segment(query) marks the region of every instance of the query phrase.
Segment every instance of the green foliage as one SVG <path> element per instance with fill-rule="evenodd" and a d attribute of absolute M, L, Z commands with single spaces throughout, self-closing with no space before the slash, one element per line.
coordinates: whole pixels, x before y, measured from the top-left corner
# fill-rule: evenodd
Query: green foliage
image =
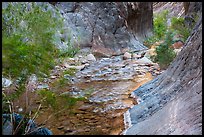
<path fill-rule="evenodd" d="M 158 62 L 160 66 L 161 69 L 166 69 L 171 62 L 172 62 L 176 55 L 176 54 L 170 46 L 173 44 L 173 36 L 172 34 L 174 33 L 170 32 L 167 32 L 166 37 L 164 43 L 160 44 L 156 49 L 156 52 L 157 54 L 151 57 L 154 62 Z"/>
<path fill-rule="evenodd" d="M 62 87 L 66 84 L 68 83 L 69 85 L 69 80 L 67 80 L 67 79 L 63 77 L 58 80 L 60 88 L 61 87 Z"/>
<path fill-rule="evenodd" d="M 67 41 L 67 48 L 62 50 L 59 55 L 59 57 L 68 57 L 72 58 L 76 55 L 74 54 L 77 54 L 80 49 L 78 46 L 76 46 L 72 45 L 71 42 L 71 37 L 69 34 Z M 80 40 L 79 36 L 78 38 L 78 42 Z M 68 32 L 66 33 L 71 33 L 69 32 Z M 76 41 L 75 44 L 76 45 Z"/>
<path fill-rule="evenodd" d="M 75 68 L 68 68 L 70 69 L 66 69 L 64 72 L 64 75 L 66 75 L 66 74 L 70 76 L 74 76 L 77 71 L 77 69 Z"/>
<path fill-rule="evenodd" d="M 149 48 L 157 41 L 158 41 L 158 38 L 154 35 L 146 39 L 143 43 L 143 44 Z"/>
<path fill-rule="evenodd" d="M 79 47 L 75 47 L 72 45 L 68 45 L 66 49 L 64 49 L 59 53 L 59 57 L 68 57 L 72 58 L 77 54 L 80 49 Z"/>
<path fill-rule="evenodd" d="M 71 97 L 71 96 L 66 94 L 62 95 L 58 95 L 55 93 L 51 91 L 43 89 L 44 90 L 39 90 L 38 93 L 40 96 L 42 100 L 42 103 L 46 106 L 51 106 L 51 107 L 54 111 L 58 111 L 58 110 L 66 108 L 70 108 L 74 106 L 77 102 L 78 101 L 82 101 L 86 100 L 85 97 L 81 97 L 77 98 Z"/>
<path fill-rule="evenodd" d="M 68 47 L 62 51 L 61 52 L 59 55 L 61 57 L 68 57 L 73 58 L 75 55 L 79 50 L 79 48 L 78 47 L 70 46 Z"/>
<path fill-rule="evenodd" d="M 156 35 L 156 38 L 160 39 L 163 38 L 167 30 L 167 20 L 168 10 L 163 11 L 161 14 L 159 14 L 155 15 L 154 17 L 153 24 L 154 28 L 153 32 L 154 30 L 154 35 Z"/>
<path fill-rule="evenodd" d="M 13 3 L 7 3 L 8 5 L 2 9 L 2 55 L 3 75 L 7 77 L 11 77 L 13 79 L 21 79 L 18 83 L 19 87 L 16 93 L 9 95 L 9 97 L 12 100 L 20 96 L 25 90 L 25 84 L 28 76 L 34 73 L 39 77 L 45 74 L 49 75 L 49 70 L 54 67 L 55 63 L 54 58 L 58 56 L 59 52 L 55 47 L 53 43 L 53 38 L 56 32 L 62 25 L 62 19 L 59 13 L 54 13 L 50 10 L 46 10 L 46 4 L 41 5 L 41 6 L 33 2 L 21 2 L 17 3 L 11 2 Z"/>
<path fill-rule="evenodd" d="M 56 95 L 54 92 L 47 90 L 43 89 L 43 90 L 38 91 L 38 94 L 42 97 L 43 101 L 45 104 L 45 105 L 49 105 L 53 108 L 56 109 L 57 106 Z"/>
<path fill-rule="evenodd" d="M 22 76 L 26 76 L 30 74 L 35 73 L 38 75 L 43 73 L 48 74 L 48 70 L 54 66 L 54 58 L 58 53 L 58 52 L 53 43 L 53 37 L 57 29 L 62 25 L 62 19 L 58 16 L 54 17 L 52 12 L 49 10 L 45 10 L 41 7 L 35 3 L 25 3 L 8 3 L 7 8 L 2 9 L 3 16 L 2 20 L 3 28 L 3 71 L 6 75 L 10 75 L 13 78 L 17 78 Z M 29 5 L 31 7 L 28 9 Z"/>
<path fill-rule="evenodd" d="M 89 88 L 84 90 L 85 95 L 88 97 L 90 97 L 93 92 L 94 92 L 94 88 L 92 87 Z"/>
<path fill-rule="evenodd" d="M 160 14 L 154 15 L 154 24 L 153 22 L 154 28 L 154 35 L 148 38 L 144 41 L 144 45 L 150 47 L 157 41 L 164 41 L 163 43 L 159 45 L 156 49 L 156 55 L 151 56 L 151 58 L 154 62 L 158 62 L 161 68 L 161 69 L 165 69 L 171 62 L 175 58 L 176 54 L 170 46 L 177 40 L 181 40 L 185 42 L 189 35 L 190 35 L 191 29 L 191 28 L 186 27 L 184 22 L 184 18 L 179 18 L 173 17 L 171 20 L 171 25 L 169 28 L 167 25 L 167 21 L 168 11 L 166 10 Z M 174 39 L 173 41 L 173 36 L 177 35 L 181 37 L 178 39 Z"/>
<path fill-rule="evenodd" d="M 48 74 L 48 70 L 54 67 L 54 51 L 49 51 L 42 46 L 38 45 L 26 45 L 28 44 L 22 42 L 19 37 L 18 35 L 14 35 L 11 37 L 7 37 L 3 38 L 2 44 L 3 44 L 2 50 L 3 56 L 2 55 L 3 71 L 4 73 L 11 76 L 12 78 L 25 77 L 28 75 L 35 73 L 35 74 L 40 75 L 43 73 Z"/>
<path fill-rule="evenodd" d="M 185 26 L 184 20 L 185 19 L 181 17 L 179 18 L 173 17 L 171 20 L 171 27 L 170 28 L 171 30 L 176 32 L 176 34 L 180 35 L 184 38 L 181 40 L 186 41 L 187 39 L 190 35 L 191 29 L 189 27 Z"/>
<path fill-rule="evenodd" d="M 78 101 L 82 101 L 86 100 L 85 97 L 77 97 L 79 98 L 70 97 L 70 95 L 63 95 L 59 96 L 62 102 L 63 102 L 70 108 L 75 105 Z"/>
<path fill-rule="evenodd" d="M 155 42 L 160 40 L 164 38 L 167 30 L 168 30 L 167 24 L 167 20 L 168 10 L 167 10 L 163 11 L 163 12 L 159 14 L 155 14 L 154 16 L 153 23 L 153 36 L 150 37 L 146 39 L 143 43 L 145 46 L 149 47 L 155 43 Z"/>

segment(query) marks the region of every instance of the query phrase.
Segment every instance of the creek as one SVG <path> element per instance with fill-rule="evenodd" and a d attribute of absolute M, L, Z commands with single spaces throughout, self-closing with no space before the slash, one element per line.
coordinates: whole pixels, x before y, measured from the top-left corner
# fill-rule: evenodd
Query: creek
<path fill-rule="evenodd" d="M 126 110 L 137 104 L 136 99 L 131 96 L 131 92 L 135 90 L 140 86 L 145 83 L 151 80 L 152 78 L 160 73 L 158 65 L 154 63 L 150 63 L 140 62 L 136 59 L 128 59 L 124 60 L 121 56 L 114 56 L 109 58 L 100 58 L 93 62 L 89 62 L 87 66 L 80 70 L 71 78 L 72 84 L 67 87 L 63 87 L 60 94 L 69 94 L 75 97 L 86 97 L 87 100 L 76 101 L 78 102 L 70 109 L 60 110 L 57 115 L 53 115 L 53 111 L 49 107 L 43 106 L 40 110 L 39 114 L 35 121 L 40 126 L 44 126 L 50 129 L 54 133 L 52 134 L 75 135 L 118 135 L 122 133 L 125 129 L 124 118 L 124 114 Z M 21 107 L 26 110 L 24 102 L 26 102 L 25 97 L 30 101 L 27 104 L 31 110 L 38 107 L 39 103 L 38 97 L 35 92 L 28 92 L 27 94 L 23 94 L 18 101 L 14 102 L 15 106 Z M 61 65 L 61 68 L 57 67 L 59 71 L 62 69 L 66 70 L 69 65 L 74 65 L 69 61 L 65 62 L 66 65 Z M 56 71 L 55 75 L 54 72 L 49 80 L 57 79 L 58 75 Z M 47 86 L 51 83 L 47 82 Z M 87 92 L 89 92 L 87 97 Z"/>

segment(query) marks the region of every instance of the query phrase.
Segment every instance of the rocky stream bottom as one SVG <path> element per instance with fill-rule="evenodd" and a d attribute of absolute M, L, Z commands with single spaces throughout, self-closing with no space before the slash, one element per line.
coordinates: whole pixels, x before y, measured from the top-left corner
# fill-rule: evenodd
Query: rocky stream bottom
<path fill-rule="evenodd" d="M 52 74 L 44 82 L 38 83 L 37 88 L 42 88 L 44 84 L 46 88 L 50 86 L 52 82 L 60 77 L 59 72 L 73 67 L 78 70 L 74 76 L 70 77 L 71 81 L 71 85 L 67 87 L 63 87 L 60 94 L 69 94 L 76 97 L 79 96 L 81 97 L 85 95 L 84 91 L 87 89 L 91 89 L 91 93 L 86 100 L 77 101 L 77 103 L 70 109 L 63 109 L 55 112 L 50 108 L 46 106 L 42 106 L 39 112 L 38 116 L 35 120 L 39 126 L 44 126 L 48 128 L 52 131 L 54 135 L 80 135 L 84 134 L 89 135 L 117 135 L 121 134 L 125 130 L 124 119 L 124 114 L 126 110 L 137 104 L 137 103 L 135 98 L 131 97 L 131 93 L 140 86 L 145 83 L 151 80 L 155 76 L 161 73 L 158 64 L 152 62 L 145 57 L 124 59 L 122 56 L 115 56 L 108 58 L 102 58 L 92 61 L 87 62 L 83 60 L 84 58 L 82 55 L 77 58 L 67 60 L 60 65 L 55 67 Z M 18 111 L 20 107 L 26 111 L 25 104 L 27 98 L 27 106 L 29 106 L 30 110 L 36 109 L 39 105 L 38 95 L 34 91 L 24 93 L 18 100 L 13 103 Z"/>

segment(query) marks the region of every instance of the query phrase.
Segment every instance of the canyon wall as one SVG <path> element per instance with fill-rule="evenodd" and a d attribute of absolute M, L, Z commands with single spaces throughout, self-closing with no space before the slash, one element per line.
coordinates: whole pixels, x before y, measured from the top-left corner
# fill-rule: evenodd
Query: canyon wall
<path fill-rule="evenodd" d="M 140 2 L 61 2 L 57 3 L 52 3 L 55 7 L 59 9 L 61 13 L 66 20 L 66 25 L 68 29 L 72 32 L 74 37 L 80 37 L 79 45 L 83 48 L 87 47 L 91 49 L 93 53 L 97 56 L 108 56 L 121 54 L 127 51 L 138 51 L 147 49 L 142 43 L 143 39 L 151 34 L 152 30 L 153 14 L 153 10 L 152 3 Z M 66 34 L 61 34 L 64 35 L 66 38 Z"/>
<path fill-rule="evenodd" d="M 201 10 L 202 12 L 201 2 L 199 5 L 199 9 L 197 12 L 199 19 L 192 32 L 190 36 L 187 40 L 183 48 L 166 71 L 151 81 L 140 87 L 131 94 L 136 97 L 139 104 L 134 106 L 125 113 L 125 117 L 129 126 L 124 132 L 124 134 L 131 135 L 136 135 L 140 134 L 151 135 L 159 134 L 165 135 L 174 134 L 195 134 L 202 135 L 202 15 Z M 189 5 L 189 7 L 195 7 L 193 6 Z"/>

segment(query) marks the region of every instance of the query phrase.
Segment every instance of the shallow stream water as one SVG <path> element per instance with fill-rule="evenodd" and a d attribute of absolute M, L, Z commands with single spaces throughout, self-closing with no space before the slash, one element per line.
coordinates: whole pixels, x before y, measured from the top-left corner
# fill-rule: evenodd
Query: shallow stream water
<path fill-rule="evenodd" d="M 133 60 L 123 60 L 116 58 L 110 59 L 106 58 L 92 64 L 88 67 L 81 71 L 78 71 L 74 77 L 72 78 L 73 80 L 72 86 L 63 88 L 65 92 L 70 94 L 74 96 L 84 96 L 88 88 L 90 92 L 91 90 L 89 97 L 84 101 L 79 101 L 70 109 L 72 110 L 67 109 L 59 111 L 57 115 L 53 115 L 53 111 L 47 107 L 42 107 L 38 116 L 35 120 L 39 126 L 44 126 L 48 128 L 55 134 L 72 135 L 70 134 L 78 135 L 76 134 L 97 135 L 117 135 L 121 134 L 125 127 L 124 122 L 123 115 L 125 111 L 137 103 L 135 99 L 130 96 L 132 91 L 133 91 L 143 84 L 149 81 L 153 78 L 152 74 L 148 71 L 151 69 L 144 64 L 138 64 Z M 26 94 L 24 93 L 17 102 L 14 102 L 16 106 L 26 109 L 24 106 L 26 101 L 25 96 L 27 96 L 27 105 L 30 109 L 28 110 L 36 109 L 39 104 L 39 99 L 37 104 L 36 101 L 38 97 L 35 92 L 30 92 Z"/>

